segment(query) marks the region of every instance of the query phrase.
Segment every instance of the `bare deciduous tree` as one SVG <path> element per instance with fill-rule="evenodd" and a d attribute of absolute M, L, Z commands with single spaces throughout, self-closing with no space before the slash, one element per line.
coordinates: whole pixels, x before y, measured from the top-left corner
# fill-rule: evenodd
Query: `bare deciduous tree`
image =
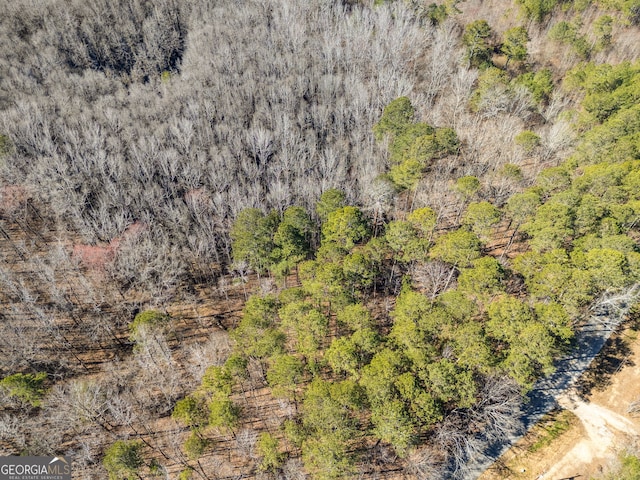
<path fill-rule="evenodd" d="M 413 277 L 416 281 L 418 286 L 425 289 L 425 293 L 433 299 L 446 288 L 455 288 L 455 281 L 454 272 L 455 268 L 439 260 L 435 260 L 417 264 L 414 268 Z"/>
<path fill-rule="evenodd" d="M 239 454 L 246 458 L 255 459 L 257 458 L 255 448 L 258 436 L 258 434 L 256 431 L 249 429 L 243 429 L 236 435 L 235 440 L 235 444 Z"/>
<path fill-rule="evenodd" d="M 205 371 L 209 366 L 216 365 L 222 365 L 231 351 L 229 337 L 220 332 L 214 332 L 204 344 L 195 344 L 188 349 L 187 353 L 189 360 L 186 366 L 196 381 L 200 381 Z"/>
<path fill-rule="evenodd" d="M 405 461 L 406 465 L 406 471 L 415 478 L 419 480 L 423 480 L 441 478 L 443 475 L 443 468 L 442 459 L 428 447 L 422 447 L 411 453 Z"/>

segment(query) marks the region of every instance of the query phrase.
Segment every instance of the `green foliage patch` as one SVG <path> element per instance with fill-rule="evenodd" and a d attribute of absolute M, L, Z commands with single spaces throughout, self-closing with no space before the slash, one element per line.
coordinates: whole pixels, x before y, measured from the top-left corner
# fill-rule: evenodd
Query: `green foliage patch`
<path fill-rule="evenodd" d="M 571 46 L 578 56 L 583 59 L 588 59 L 592 53 L 593 47 L 585 35 L 580 33 L 580 24 L 572 23 L 565 21 L 560 21 L 553 26 L 549 31 L 549 37 L 554 40 Z"/>
<path fill-rule="evenodd" d="M 389 150 L 391 167 L 388 176 L 398 190 L 414 190 L 432 160 L 456 153 L 460 147 L 460 143 L 454 130 L 450 128 L 435 128 L 427 124 L 413 121 L 415 113 L 414 108 L 407 97 L 401 97 L 391 102 L 386 108 L 380 120 L 373 128 L 376 139 L 381 140 L 388 136 L 390 140 Z"/>
<path fill-rule="evenodd" d="M 491 56 L 494 48 L 492 40 L 493 32 L 487 21 L 481 19 L 472 22 L 465 26 L 462 41 L 466 48 L 466 55 L 470 66 L 481 67 L 485 67 L 491 65 Z"/>
<path fill-rule="evenodd" d="M 558 438 L 564 433 L 570 429 L 572 425 L 572 421 L 575 417 L 569 412 L 563 410 L 553 416 L 552 419 L 546 422 L 542 422 L 541 427 L 541 432 L 539 432 L 539 438 L 527 449 L 531 452 L 534 453 L 545 447 L 551 445 L 554 440 Z"/>
<path fill-rule="evenodd" d="M 129 326 L 130 338 L 133 341 L 137 341 L 140 333 L 141 329 L 157 327 L 166 324 L 171 318 L 167 315 L 155 310 L 147 310 L 137 314 Z"/>
<path fill-rule="evenodd" d="M 504 34 L 501 49 L 501 50 L 507 57 L 508 61 L 523 61 L 527 59 L 528 54 L 527 47 L 527 43 L 529 40 L 529 36 L 525 27 L 521 26 L 517 26 L 507 30 Z"/>
<path fill-rule="evenodd" d="M 603 477 L 603 480 L 632 480 L 640 478 L 640 457 L 636 454 L 626 452 L 622 452 L 618 457 L 619 465 Z"/>
<path fill-rule="evenodd" d="M 103 465 L 107 471 L 110 480 L 134 480 L 139 478 L 139 470 L 144 464 L 142 453 L 143 443 L 138 441 L 126 441 L 118 440 L 107 449 L 103 458 Z"/>
<path fill-rule="evenodd" d="M 522 13 L 528 18 L 538 22 L 542 22 L 553 10 L 558 5 L 558 0 L 515 0 L 520 5 Z"/>
<path fill-rule="evenodd" d="M 4 390 L 9 396 L 33 407 L 38 407 L 46 391 L 44 384 L 47 378 L 45 371 L 32 374 L 26 374 L 18 373 L 7 376 L 0 380 L 0 389 Z"/>

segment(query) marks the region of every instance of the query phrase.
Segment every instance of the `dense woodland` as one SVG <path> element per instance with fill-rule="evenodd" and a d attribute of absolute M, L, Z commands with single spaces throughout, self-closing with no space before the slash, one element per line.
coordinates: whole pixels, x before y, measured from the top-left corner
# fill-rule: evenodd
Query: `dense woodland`
<path fill-rule="evenodd" d="M 573 336 L 595 300 L 640 282 L 640 6 L 637 0 L 394 1 L 262 0 L 205 2 L 201 0 L 19 0 L 5 3 L 0 25 L 0 256 L 0 452 L 8 454 L 62 454 L 70 456 L 78 479 L 345 478 L 465 478 L 469 462 L 520 428 L 517 411 L 536 379 L 554 370 L 554 359 L 571 352 Z"/>

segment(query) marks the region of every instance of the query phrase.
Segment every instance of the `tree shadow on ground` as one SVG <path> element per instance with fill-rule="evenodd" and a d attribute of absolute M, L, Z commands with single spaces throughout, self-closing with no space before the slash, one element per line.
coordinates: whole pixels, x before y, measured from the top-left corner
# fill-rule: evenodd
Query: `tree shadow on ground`
<path fill-rule="evenodd" d="M 605 345 L 595 358 L 587 371 L 581 376 L 576 385 L 578 391 L 582 397 L 587 398 L 594 392 L 599 391 L 603 391 L 612 384 L 612 378 L 623 366 L 632 366 L 635 364 L 628 358 L 631 353 L 629 345 L 629 340 L 623 333 L 619 333 L 607 340 Z"/>

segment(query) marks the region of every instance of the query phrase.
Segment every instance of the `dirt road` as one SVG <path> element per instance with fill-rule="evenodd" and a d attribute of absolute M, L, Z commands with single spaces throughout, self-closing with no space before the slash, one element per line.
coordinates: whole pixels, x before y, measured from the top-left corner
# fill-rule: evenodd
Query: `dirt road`
<path fill-rule="evenodd" d="M 568 394 L 559 399 L 560 405 L 575 414 L 580 420 L 585 430 L 586 434 L 562 459 L 541 475 L 538 479 L 554 479 L 584 476 L 586 466 L 591 464 L 597 459 L 604 461 L 607 457 L 611 457 L 614 449 L 618 446 L 631 443 L 633 439 L 640 436 L 640 430 L 633 422 L 619 414 L 605 407 L 592 403 L 585 402 L 574 394 Z"/>

